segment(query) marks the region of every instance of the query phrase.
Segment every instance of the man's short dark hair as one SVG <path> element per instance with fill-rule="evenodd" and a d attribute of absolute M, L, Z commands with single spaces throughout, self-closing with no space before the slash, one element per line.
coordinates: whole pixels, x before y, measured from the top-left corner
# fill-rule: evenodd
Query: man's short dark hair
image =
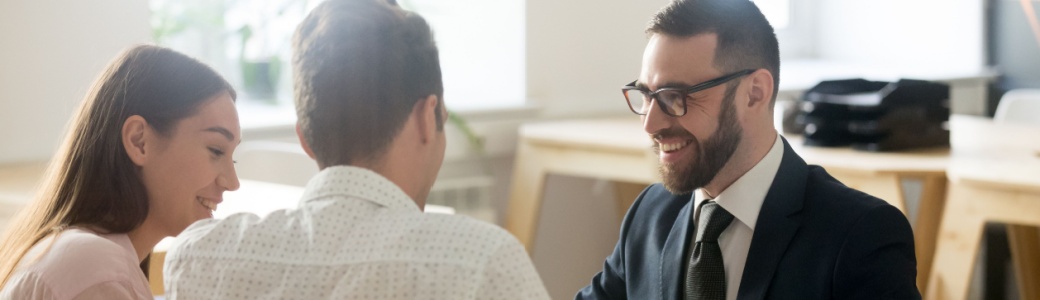
<path fill-rule="evenodd" d="M 436 95 L 438 99 L 436 116 L 439 130 L 443 129 L 443 87 L 437 49 L 429 25 L 420 15 L 403 10 L 388 0 L 328 0 L 316 7 L 298 27 L 293 40 L 293 65 L 295 80 L 295 102 L 302 133 L 320 166 L 348 165 L 380 159 L 395 136 L 399 133 L 417 101 Z"/>
<path fill-rule="evenodd" d="M 735 72 L 745 69 L 766 69 L 772 73 L 774 80 L 773 101 L 775 101 L 779 86 L 779 52 L 777 39 L 773 28 L 755 4 L 746 0 L 675 0 L 665 7 L 654 16 L 647 30 L 650 34 L 661 34 L 679 37 L 688 37 L 708 33 L 716 33 L 718 40 L 714 61 L 715 67 L 726 73 Z"/>

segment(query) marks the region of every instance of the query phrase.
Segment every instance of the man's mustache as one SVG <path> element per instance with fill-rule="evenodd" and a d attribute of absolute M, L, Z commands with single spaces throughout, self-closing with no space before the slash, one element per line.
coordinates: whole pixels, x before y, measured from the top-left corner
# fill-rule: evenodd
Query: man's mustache
<path fill-rule="evenodd" d="M 693 138 L 693 135 L 687 131 L 683 129 L 675 127 L 664 129 L 650 135 L 654 140 L 654 144 L 657 145 L 657 140 L 676 137 L 681 138 Z"/>

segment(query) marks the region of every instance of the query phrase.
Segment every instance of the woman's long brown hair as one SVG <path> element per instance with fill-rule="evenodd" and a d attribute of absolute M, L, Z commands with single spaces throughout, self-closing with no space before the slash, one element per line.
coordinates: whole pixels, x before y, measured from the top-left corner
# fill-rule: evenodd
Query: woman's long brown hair
<path fill-rule="evenodd" d="M 87 226 L 112 233 L 126 233 L 139 226 L 146 218 L 149 208 L 145 187 L 140 178 L 137 166 L 132 163 L 123 147 L 121 132 L 125 120 L 134 115 L 140 115 L 161 135 L 169 134 L 178 121 L 195 114 L 200 105 L 220 92 L 227 91 L 235 98 L 235 93 L 227 81 L 209 67 L 192 58 L 168 49 L 149 45 L 141 45 L 126 50 L 113 60 L 95 81 L 69 125 L 69 131 L 50 164 L 37 195 L 11 222 L 0 243 L 0 288 L 8 281 L 29 249 L 45 238 L 70 226 Z"/>

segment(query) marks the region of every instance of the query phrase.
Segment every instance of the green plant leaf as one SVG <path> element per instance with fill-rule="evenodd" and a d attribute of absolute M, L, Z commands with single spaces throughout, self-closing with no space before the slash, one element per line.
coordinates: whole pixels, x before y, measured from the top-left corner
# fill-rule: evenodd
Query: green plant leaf
<path fill-rule="evenodd" d="M 464 118 L 449 110 L 448 113 L 448 121 L 462 132 L 466 137 L 469 143 L 469 146 L 479 155 L 484 156 L 485 154 L 484 139 L 475 133 Z"/>

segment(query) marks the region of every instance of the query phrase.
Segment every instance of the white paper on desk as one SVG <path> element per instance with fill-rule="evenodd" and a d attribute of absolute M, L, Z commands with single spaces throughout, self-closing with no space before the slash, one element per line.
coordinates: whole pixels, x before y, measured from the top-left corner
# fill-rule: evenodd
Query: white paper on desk
<path fill-rule="evenodd" d="M 880 104 L 884 96 L 875 92 L 871 92 L 869 93 L 861 93 L 842 95 L 818 95 L 813 100 L 828 103 L 843 104 L 857 106 L 875 106 Z"/>

